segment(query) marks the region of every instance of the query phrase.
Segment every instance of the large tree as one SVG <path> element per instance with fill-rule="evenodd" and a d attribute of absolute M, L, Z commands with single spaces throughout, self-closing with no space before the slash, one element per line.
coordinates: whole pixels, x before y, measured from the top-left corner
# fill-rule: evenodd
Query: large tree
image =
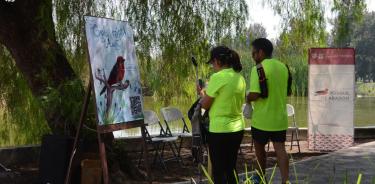
<path fill-rule="evenodd" d="M 68 127 L 72 134 L 75 126 L 69 126 L 77 123 L 82 104 L 84 92 L 83 86 L 89 75 L 87 70 L 83 15 L 87 14 L 128 20 L 135 32 L 135 39 L 138 57 L 141 65 L 143 84 L 153 87 L 158 95 L 166 99 L 181 92 L 185 92 L 193 97 L 194 91 L 183 89 L 184 84 L 195 81 L 190 76 L 191 68 L 188 60 L 193 53 L 201 60 L 206 58 L 206 52 L 211 45 L 216 44 L 223 35 L 241 30 L 247 14 L 247 8 L 244 0 L 228 1 L 220 1 L 212 0 L 199 2 L 195 1 L 136 0 L 132 1 L 119 0 L 114 2 L 108 0 L 102 1 L 86 0 L 82 1 L 70 0 L 0 0 L 0 42 L 9 52 L 14 61 L 16 68 L 10 68 L 15 72 L 19 72 L 26 81 L 34 97 L 43 111 L 47 122 L 53 133 L 61 134 Z M 121 157 L 110 156 L 115 159 L 120 159 L 120 165 L 129 165 L 123 153 Z M 11 58 L 0 62 L 1 66 L 12 65 L 3 61 L 12 62 Z M 0 52 L 2 56 L 8 52 Z"/>
<path fill-rule="evenodd" d="M 54 25 L 52 17 L 52 2 L 49 0 L 8 1 L 0 0 L 0 43 L 4 45 L 9 51 L 13 58 L 17 67 L 24 77 L 28 84 L 35 98 L 39 99 L 49 126 L 54 133 L 61 133 L 64 129 L 65 124 L 70 124 L 77 120 L 77 110 L 75 107 L 79 107 L 84 91 L 77 76 L 68 62 L 62 49 L 56 40 Z M 71 105 L 72 108 L 63 108 Z M 75 90 L 74 94 L 69 90 Z"/>

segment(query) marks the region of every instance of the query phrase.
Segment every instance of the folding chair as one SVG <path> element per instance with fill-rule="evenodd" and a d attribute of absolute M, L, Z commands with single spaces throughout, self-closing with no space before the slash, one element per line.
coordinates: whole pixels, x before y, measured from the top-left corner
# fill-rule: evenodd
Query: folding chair
<path fill-rule="evenodd" d="M 291 131 L 291 137 L 290 150 L 292 150 L 293 146 L 298 146 L 298 152 L 300 153 L 299 135 L 299 129 L 296 123 L 295 116 L 295 112 L 294 108 L 291 104 L 287 104 L 287 111 L 288 117 L 292 117 L 292 126 L 291 126 L 287 129 Z M 295 140 L 296 144 L 293 144 Z"/>
<path fill-rule="evenodd" d="M 254 145 L 254 140 L 255 139 L 251 138 L 250 150 L 252 153 Z M 249 127 L 245 127 L 244 131 L 246 132 L 250 132 L 251 135 L 251 126 Z M 270 147 L 270 141 L 268 141 L 267 146 L 267 151 L 269 151 Z M 242 107 L 242 111 L 244 112 L 246 104 L 243 104 Z M 240 153 L 242 153 L 241 147 L 240 148 Z M 242 146 L 248 146 L 245 144 L 243 145 Z M 251 118 L 251 114 L 249 118 L 250 120 Z M 244 116 L 246 119 L 248 118 Z M 252 115 L 252 112 L 251 113 Z"/>
<path fill-rule="evenodd" d="M 173 159 L 178 159 L 176 141 L 177 143 L 178 137 L 176 136 L 166 136 L 165 131 L 161 124 L 159 119 L 154 111 L 148 110 L 144 110 L 144 121 L 146 125 L 145 129 L 144 129 L 146 137 L 145 138 L 145 142 L 148 144 L 153 145 L 154 151 L 154 156 L 153 161 L 154 165 L 158 160 L 161 164 L 162 166 L 166 171 L 166 168 L 165 161 Z M 170 159 L 164 159 L 163 155 L 165 147 L 165 144 L 169 146 L 174 156 Z M 155 125 L 159 127 L 160 127 L 160 134 L 155 136 L 150 135 L 150 133 L 148 129 L 149 128 L 153 126 L 155 127 Z M 142 148 L 140 157 L 138 163 L 138 167 L 140 164 L 141 160 L 143 156 L 143 148 Z"/>
<path fill-rule="evenodd" d="M 250 150 L 252 153 L 254 145 L 254 140 L 253 142 L 252 136 L 251 138 L 251 143 L 249 144 L 241 144 L 240 147 L 239 151 L 241 155 L 242 153 L 242 147 L 249 146 L 250 146 Z M 245 110 L 244 112 L 246 104 L 243 104 L 242 107 L 242 111 L 244 115 L 245 120 L 246 119 L 250 119 L 250 117 L 246 117 L 245 114 Z M 251 126 L 249 127 L 245 127 L 244 131 L 247 132 L 249 132 L 250 133 L 250 137 L 251 135 Z"/>
<path fill-rule="evenodd" d="M 180 157 L 181 150 L 184 138 L 190 138 L 193 136 L 192 135 L 188 128 L 185 120 L 183 116 L 183 115 L 179 109 L 172 107 L 165 107 L 160 110 L 164 120 L 166 128 L 165 133 L 166 131 L 166 135 L 172 136 L 176 136 L 180 137 L 180 144 L 178 150 L 178 157 Z"/>

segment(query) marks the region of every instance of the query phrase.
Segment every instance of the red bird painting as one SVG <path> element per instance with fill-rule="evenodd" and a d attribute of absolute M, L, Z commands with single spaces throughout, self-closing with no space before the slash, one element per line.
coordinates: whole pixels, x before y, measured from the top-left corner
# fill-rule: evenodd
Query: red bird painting
<path fill-rule="evenodd" d="M 125 70 L 124 63 L 125 59 L 122 56 L 118 56 L 116 62 L 111 71 L 109 77 L 107 81 L 110 86 L 112 86 L 114 84 L 118 83 L 122 81 L 125 75 Z M 99 94 L 101 95 L 106 91 L 107 87 L 105 85 Z"/>

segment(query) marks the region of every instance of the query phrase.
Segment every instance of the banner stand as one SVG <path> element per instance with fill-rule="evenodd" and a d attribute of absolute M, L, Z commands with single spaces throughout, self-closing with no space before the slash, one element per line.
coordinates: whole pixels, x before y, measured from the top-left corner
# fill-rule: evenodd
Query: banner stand
<path fill-rule="evenodd" d="M 73 146 L 72 151 L 70 158 L 69 163 L 65 180 L 65 184 L 70 184 L 71 168 L 75 154 L 77 150 L 77 145 L 81 130 L 85 119 L 87 114 L 88 105 L 90 100 L 92 89 L 92 79 L 90 79 L 85 95 L 84 103 L 82 109 L 79 122 L 76 133 Z M 103 183 L 105 184 L 109 184 L 109 177 L 107 161 L 105 147 L 105 143 L 103 139 L 102 138 L 101 134 L 105 133 L 109 133 L 107 131 L 103 132 L 99 130 L 101 129 L 97 127 L 98 140 L 99 152 L 102 166 L 103 174 Z M 141 129 L 142 137 L 143 139 L 142 146 L 145 151 L 144 152 L 143 151 L 145 160 L 147 176 L 149 183 L 152 183 L 152 179 L 150 169 L 150 168 L 147 145 L 145 141 L 145 126 L 146 125 L 142 124 Z"/>
<path fill-rule="evenodd" d="M 309 63 L 308 86 L 308 149 L 318 151 L 334 151 L 352 146 L 354 142 L 354 112 L 355 90 L 355 50 L 352 48 L 311 48 L 309 51 L 308 65 Z"/>

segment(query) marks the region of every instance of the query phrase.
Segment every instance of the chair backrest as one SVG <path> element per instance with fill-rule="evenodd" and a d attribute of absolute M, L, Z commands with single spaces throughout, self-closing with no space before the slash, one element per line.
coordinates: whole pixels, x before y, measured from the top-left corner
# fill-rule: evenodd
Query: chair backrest
<path fill-rule="evenodd" d="M 145 110 L 143 111 L 144 115 L 144 121 L 147 125 L 147 127 L 146 129 L 149 134 L 154 135 L 163 135 L 165 134 L 164 127 L 161 125 L 160 120 L 155 112 L 151 110 Z"/>
<path fill-rule="evenodd" d="M 292 116 L 296 115 L 295 114 L 295 111 L 293 106 L 291 104 L 287 104 L 287 113 L 289 117 Z"/>
<path fill-rule="evenodd" d="M 289 104 L 287 104 L 287 111 L 288 117 L 292 117 L 292 125 L 293 127 L 297 127 L 297 125 L 295 117 L 295 111 L 293 105 Z"/>
<path fill-rule="evenodd" d="M 160 109 L 160 111 L 166 125 L 166 129 L 167 133 L 169 132 L 170 134 L 175 133 L 180 133 L 189 132 L 184 118 L 183 115 L 180 110 L 174 107 L 165 107 Z"/>
<path fill-rule="evenodd" d="M 180 110 L 174 107 L 163 107 L 165 108 L 161 108 L 161 113 L 163 117 L 164 120 L 168 122 L 178 121 L 179 120 L 183 118 L 183 116 Z"/>
<path fill-rule="evenodd" d="M 157 115 L 154 111 L 148 110 L 144 110 L 144 121 L 148 126 L 151 125 L 159 123 L 160 121 Z"/>

